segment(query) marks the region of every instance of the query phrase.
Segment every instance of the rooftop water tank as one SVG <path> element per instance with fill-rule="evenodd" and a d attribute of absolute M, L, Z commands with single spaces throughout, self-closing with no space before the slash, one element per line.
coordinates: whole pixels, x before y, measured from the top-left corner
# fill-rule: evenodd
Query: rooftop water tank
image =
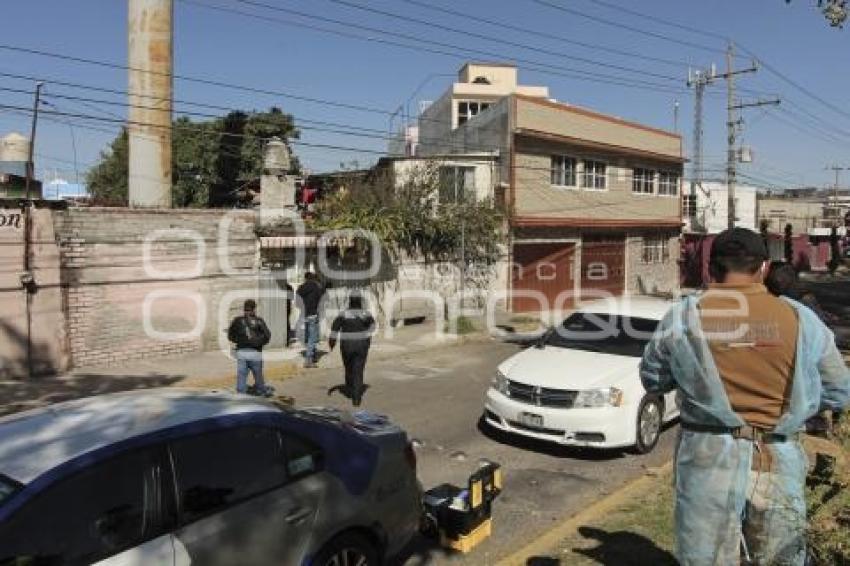
<path fill-rule="evenodd" d="M 12 132 L 0 139 L 0 161 L 13 162 L 27 162 L 29 153 L 29 140 L 24 136 L 16 132 Z"/>

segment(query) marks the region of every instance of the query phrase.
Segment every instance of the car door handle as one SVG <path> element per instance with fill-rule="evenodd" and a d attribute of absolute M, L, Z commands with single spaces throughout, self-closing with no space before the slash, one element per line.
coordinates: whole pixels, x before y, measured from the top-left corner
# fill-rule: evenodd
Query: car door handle
<path fill-rule="evenodd" d="M 299 524 L 305 520 L 311 513 L 310 509 L 299 507 L 289 512 L 284 518 L 286 522 L 295 525 Z"/>

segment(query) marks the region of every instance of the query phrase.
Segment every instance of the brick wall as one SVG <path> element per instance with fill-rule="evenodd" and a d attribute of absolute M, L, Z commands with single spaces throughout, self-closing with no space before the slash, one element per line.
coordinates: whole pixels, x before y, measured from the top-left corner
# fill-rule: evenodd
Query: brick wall
<path fill-rule="evenodd" d="M 62 213 L 48 208 L 36 208 L 32 211 L 31 258 L 30 272 L 35 282 L 32 293 L 27 293 L 20 279 L 24 271 L 24 244 L 25 222 L 19 202 L 0 200 L 0 379 L 26 377 L 30 372 L 30 364 L 34 375 L 54 374 L 66 370 L 69 362 L 64 320 L 62 295 L 59 283 L 59 254 L 53 230 L 53 215 Z"/>
<path fill-rule="evenodd" d="M 257 242 L 254 232 L 255 214 L 248 211 L 189 210 L 143 210 L 100 208 L 68 209 L 55 217 L 56 233 L 60 248 L 70 353 L 74 366 L 99 365 L 217 348 L 230 317 L 241 309 L 241 301 L 257 292 Z"/>
<path fill-rule="evenodd" d="M 678 235 L 667 232 L 650 231 L 632 233 L 627 236 L 626 245 L 627 278 L 626 285 L 627 292 L 636 293 L 668 293 L 678 289 L 680 276 L 678 261 L 680 257 L 680 244 Z M 665 238 L 667 244 L 668 254 L 666 261 L 659 263 L 646 263 L 643 258 L 643 245 L 645 237 L 659 237 Z"/>

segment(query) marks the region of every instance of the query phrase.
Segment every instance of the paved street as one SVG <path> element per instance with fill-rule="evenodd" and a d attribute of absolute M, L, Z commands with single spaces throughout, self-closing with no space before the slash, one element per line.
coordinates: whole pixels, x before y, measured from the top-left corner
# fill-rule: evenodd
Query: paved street
<path fill-rule="evenodd" d="M 671 455 L 674 430 L 666 431 L 654 453 L 641 457 L 630 454 L 606 453 L 551 447 L 544 444 L 501 440 L 480 431 L 478 421 L 481 413 L 483 396 L 498 363 L 517 350 L 518 346 L 492 341 L 440 348 L 373 360 L 367 367 L 367 381 L 371 386 L 365 398 L 364 408 L 388 414 L 424 445 L 418 450 L 420 477 L 426 487 L 445 482 L 462 483 L 481 457 L 501 463 L 505 470 L 505 492 L 495 505 L 494 536 L 468 557 L 447 557 L 438 548 L 422 543 L 407 564 L 437 563 L 490 564 L 598 497 L 650 468 L 659 466 Z M 279 391 L 295 397 L 299 405 L 320 404 L 343 405 L 347 400 L 337 395 L 329 398 L 326 393 L 327 388 L 342 381 L 341 369 L 334 368 L 309 371 L 278 385 Z"/>

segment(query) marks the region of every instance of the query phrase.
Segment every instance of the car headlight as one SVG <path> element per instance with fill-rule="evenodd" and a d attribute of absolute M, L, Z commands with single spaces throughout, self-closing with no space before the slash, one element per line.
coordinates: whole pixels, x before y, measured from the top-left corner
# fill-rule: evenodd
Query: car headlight
<path fill-rule="evenodd" d="M 575 399 L 573 406 L 581 408 L 596 408 L 609 406 L 616 407 L 621 406 L 623 399 L 623 393 L 620 389 L 613 387 L 604 388 L 585 390 L 580 390 Z"/>
<path fill-rule="evenodd" d="M 509 381 L 505 375 L 500 371 L 497 370 L 496 375 L 493 379 L 491 383 L 493 388 L 505 395 L 509 395 L 509 386 L 508 388 Z"/>

